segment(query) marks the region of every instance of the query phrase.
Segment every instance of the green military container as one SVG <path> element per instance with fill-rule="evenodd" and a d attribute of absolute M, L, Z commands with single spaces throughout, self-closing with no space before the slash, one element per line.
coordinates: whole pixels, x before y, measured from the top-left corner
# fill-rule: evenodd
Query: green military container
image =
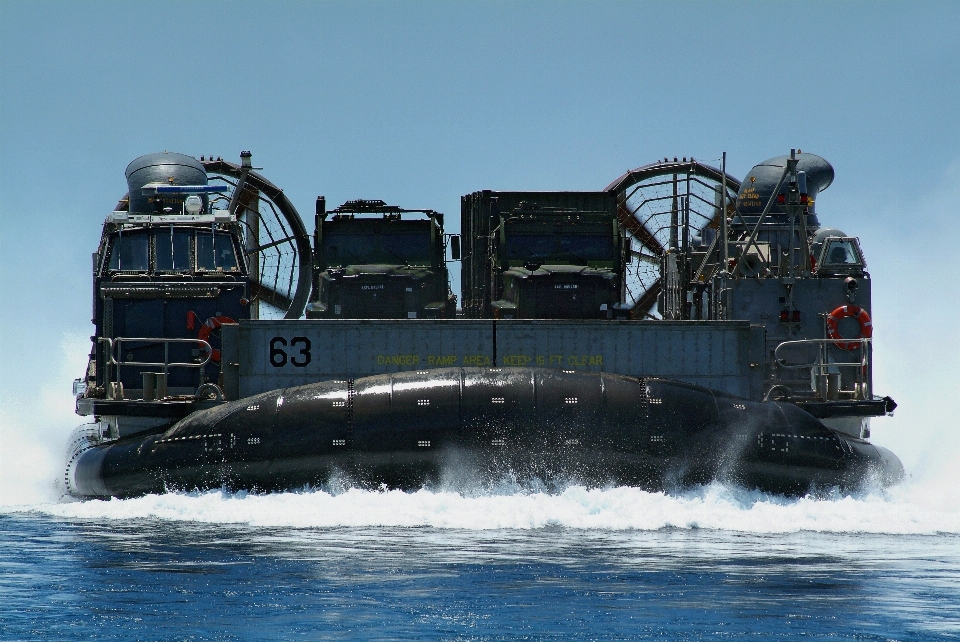
<path fill-rule="evenodd" d="M 306 317 L 312 319 L 355 319 L 452 318 L 456 312 L 456 298 L 451 292 L 446 264 L 446 249 L 450 237 L 443 233 L 443 214 L 432 210 L 410 210 L 388 205 L 380 200 L 362 200 L 350 201 L 330 212 L 326 211 L 324 197 L 317 200 L 316 226 L 314 240 L 314 273 L 311 299 L 306 308 Z"/>
<path fill-rule="evenodd" d="M 461 197 L 461 232 L 464 242 L 462 278 L 463 314 L 470 318 L 586 319 L 627 317 L 628 311 L 622 303 L 623 271 L 627 244 L 618 223 L 616 195 L 610 192 L 508 192 L 480 191 Z"/>

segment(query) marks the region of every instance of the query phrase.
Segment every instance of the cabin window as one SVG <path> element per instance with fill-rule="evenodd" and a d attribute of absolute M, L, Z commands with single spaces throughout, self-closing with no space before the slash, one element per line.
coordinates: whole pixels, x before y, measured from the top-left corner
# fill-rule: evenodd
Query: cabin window
<path fill-rule="evenodd" d="M 221 232 L 213 233 L 209 231 L 196 231 L 196 248 L 197 270 L 202 271 L 238 271 L 238 264 L 231 235 Z"/>
<path fill-rule="evenodd" d="M 161 228 L 156 230 L 155 240 L 156 260 L 156 271 L 192 271 L 190 251 L 191 239 L 191 231 L 182 229 L 176 229 L 171 226 L 167 231 Z"/>
<path fill-rule="evenodd" d="M 546 264 L 562 264 L 585 265 L 593 261 L 612 261 L 617 253 L 610 234 L 595 235 L 591 234 L 552 233 L 551 232 L 539 233 L 516 232 L 511 234 L 508 230 L 504 254 L 507 261 L 523 260 Z"/>
<path fill-rule="evenodd" d="M 851 238 L 849 239 L 831 238 L 826 240 L 826 246 L 823 253 L 823 258 L 822 265 L 826 266 L 845 267 L 857 267 L 862 266 L 862 261 L 856 240 Z"/>
<path fill-rule="evenodd" d="M 148 271 L 150 263 L 149 236 L 147 230 L 134 230 L 126 233 L 121 232 L 115 237 L 111 250 L 109 266 L 109 270 L 126 271 Z"/>
<path fill-rule="evenodd" d="M 378 248 L 388 257 L 401 257 L 404 264 L 411 265 L 430 265 L 432 256 L 432 245 L 431 238 L 428 232 L 410 232 L 381 234 L 378 239 Z"/>
<path fill-rule="evenodd" d="M 325 232 L 324 245 L 326 260 L 329 265 L 354 265 L 375 264 L 398 265 L 430 265 L 433 253 L 429 231 L 408 231 L 392 230 L 383 234 L 343 231 L 334 229 Z"/>

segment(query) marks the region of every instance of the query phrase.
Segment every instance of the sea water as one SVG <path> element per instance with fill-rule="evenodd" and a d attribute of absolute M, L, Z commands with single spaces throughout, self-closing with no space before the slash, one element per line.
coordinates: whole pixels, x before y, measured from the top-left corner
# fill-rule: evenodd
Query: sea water
<path fill-rule="evenodd" d="M 574 484 L 551 490 L 503 485 L 471 492 L 314 489 L 265 495 L 211 491 L 120 500 L 7 505 L 0 509 L 0 639 L 209 640 L 505 640 L 752 639 L 915 640 L 960 637 L 960 511 L 943 505 L 918 483 L 863 494 L 791 499 L 715 485 L 665 495 L 623 487 L 591 489 Z"/>

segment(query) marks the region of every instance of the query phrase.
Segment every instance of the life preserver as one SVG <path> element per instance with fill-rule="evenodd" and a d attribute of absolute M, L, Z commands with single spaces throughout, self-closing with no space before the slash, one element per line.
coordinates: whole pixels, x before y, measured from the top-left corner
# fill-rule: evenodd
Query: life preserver
<path fill-rule="evenodd" d="M 838 328 L 838 324 L 841 319 L 849 317 L 855 318 L 858 322 L 860 326 L 860 336 L 857 338 L 870 338 L 872 335 L 872 322 L 867 312 L 862 308 L 852 305 L 845 305 L 837 308 L 830 313 L 826 319 L 827 333 L 828 339 L 841 340 L 834 344 L 838 347 L 845 350 L 853 350 L 861 346 L 861 342 L 843 342 L 844 337 L 839 334 Z"/>
<path fill-rule="evenodd" d="M 207 319 L 201 327 L 198 333 L 198 339 L 207 342 L 211 332 L 220 328 L 223 323 L 236 323 L 234 319 L 224 316 L 215 316 Z M 211 361 L 217 363 L 221 362 L 221 351 L 211 347 Z"/>

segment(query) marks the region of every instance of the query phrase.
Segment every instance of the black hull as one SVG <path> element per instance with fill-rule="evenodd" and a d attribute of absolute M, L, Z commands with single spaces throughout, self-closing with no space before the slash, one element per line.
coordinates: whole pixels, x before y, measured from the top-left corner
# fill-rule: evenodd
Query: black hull
<path fill-rule="evenodd" d="M 903 466 L 891 452 L 832 430 L 792 403 L 757 403 L 678 382 L 541 369 L 449 368 L 320 383 L 273 391 L 192 414 L 162 434 L 99 445 L 74 454 L 65 474 L 69 492 L 78 497 L 121 497 L 175 490 L 222 488 L 268 491 L 323 485 L 336 476 L 361 485 L 413 488 L 442 481 L 492 482 L 504 476 L 580 482 L 590 485 L 627 484 L 654 490 L 671 489 L 718 480 L 776 493 L 795 494 L 836 487 L 853 489 L 872 484 L 889 485 L 903 478 Z"/>

